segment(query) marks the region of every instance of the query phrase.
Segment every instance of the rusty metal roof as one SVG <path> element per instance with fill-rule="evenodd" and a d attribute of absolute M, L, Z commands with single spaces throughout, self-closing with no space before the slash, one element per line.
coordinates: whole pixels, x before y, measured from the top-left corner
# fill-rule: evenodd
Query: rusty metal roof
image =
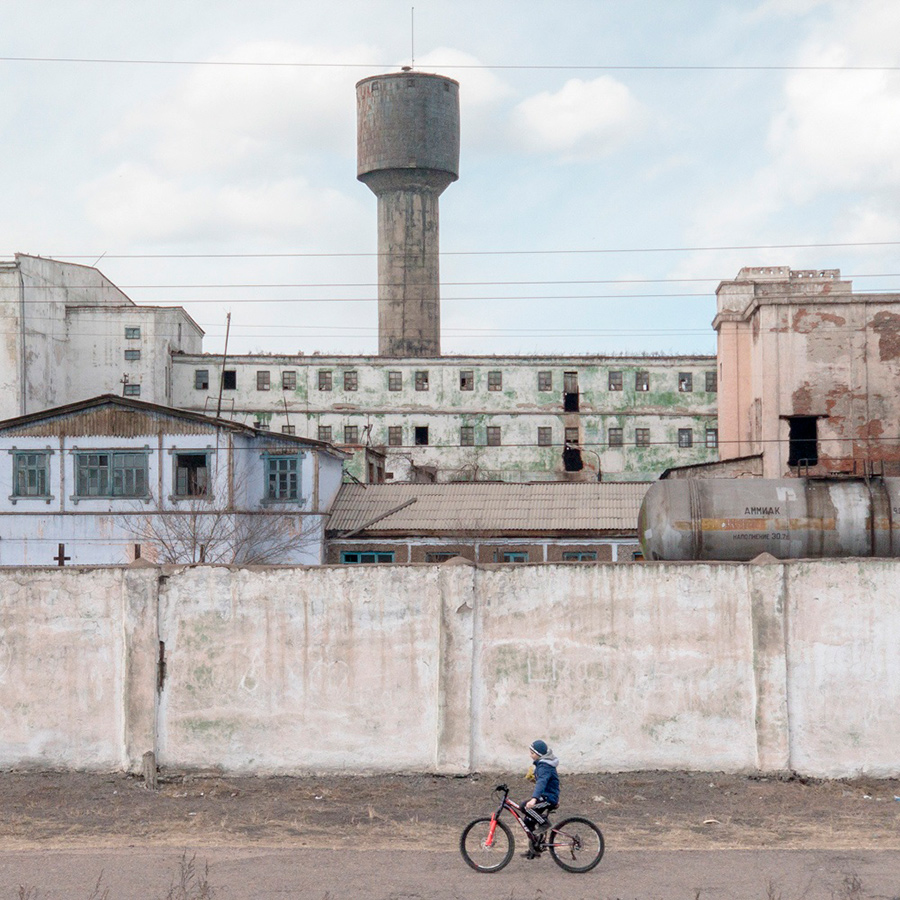
<path fill-rule="evenodd" d="M 343 484 L 332 506 L 328 529 L 330 537 L 355 535 L 376 536 L 474 534 L 541 534 L 550 536 L 605 533 L 636 534 L 639 508 L 650 483 L 544 482 L 534 483 L 470 482 L 462 483 Z"/>

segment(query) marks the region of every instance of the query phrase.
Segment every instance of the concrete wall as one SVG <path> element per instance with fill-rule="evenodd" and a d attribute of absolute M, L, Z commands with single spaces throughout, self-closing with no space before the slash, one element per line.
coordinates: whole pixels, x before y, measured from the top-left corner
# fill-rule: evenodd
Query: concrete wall
<path fill-rule="evenodd" d="M 469 565 L 234 569 L 217 568 L 0 571 L 0 765 L 139 769 L 142 752 L 156 748 L 162 765 L 253 772 L 488 771 L 525 766 L 523 746 L 538 735 L 548 739 L 569 772 L 638 769 L 788 770 L 823 777 L 900 774 L 900 725 L 895 702 L 900 693 L 900 561 L 836 560 L 779 564 L 524 565 L 475 569 Z M 157 693 L 160 640 L 165 658 L 163 688 Z"/>

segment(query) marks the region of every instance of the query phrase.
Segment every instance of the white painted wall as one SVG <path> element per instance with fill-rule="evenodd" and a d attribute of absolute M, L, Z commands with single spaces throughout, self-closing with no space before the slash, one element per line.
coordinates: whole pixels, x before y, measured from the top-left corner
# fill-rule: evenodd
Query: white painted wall
<path fill-rule="evenodd" d="M 161 572 L 153 568 L 17 571 L 0 569 L 0 766 L 52 766 L 138 770 L 143 751 L 156 748 L 163 766 L 249 772 L 507 771 L 522 767 L 525 743 L 540 735 L 552 744 L 568 772 L 640 769 L 709 769 L 737 772 L 793 770 L 816 777 L 900 775 L 900 718 L 895 714 L 900 685 L 900 561 L 835 560 L 767 565 L 660 563 L 631 566 L 521 566 L 477 569 L 465 565 L 234 569 L 206 567 Z M 162 694 L 156 694 L 158 641 L 165 644 L 166 678 Z"/>

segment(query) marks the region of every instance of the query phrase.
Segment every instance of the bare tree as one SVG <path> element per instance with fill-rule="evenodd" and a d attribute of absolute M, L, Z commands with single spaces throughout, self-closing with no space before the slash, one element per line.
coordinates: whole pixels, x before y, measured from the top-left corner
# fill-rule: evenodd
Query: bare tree
<path fill-rule="evenodd" d="M 321 516 L 288 512 L 272 507 L 249 511 L 232 509 L 212 495 L 212 485 L 204 485 L 202 495 L 186 498 L 173 509 L 153 509 L 136 508 L 134 514 L 122 518 L 122 526 L 133 540 L 148 547 L 142 554 L 156 562 L 166 564 L 211 563 L 229 565 L 259 565 L 295 562 L 298 551 L 315 546 L 322 538 Z M 233 489 L 235 495 L 244 496 L 243 483 L 238 480 Z"/>

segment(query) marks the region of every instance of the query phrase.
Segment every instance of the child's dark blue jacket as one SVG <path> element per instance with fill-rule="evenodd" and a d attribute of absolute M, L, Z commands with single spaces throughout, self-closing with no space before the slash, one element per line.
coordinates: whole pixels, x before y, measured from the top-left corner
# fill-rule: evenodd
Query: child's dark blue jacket
<path fill-rule="evenodd" d="M 557 769 L 559 762 L 557 757 L 547 754 L 534 762 L 535 786 L 533 794 L 533 798 L 542 798 L 555 804 L 559 804 L 560 784 Z"/>

